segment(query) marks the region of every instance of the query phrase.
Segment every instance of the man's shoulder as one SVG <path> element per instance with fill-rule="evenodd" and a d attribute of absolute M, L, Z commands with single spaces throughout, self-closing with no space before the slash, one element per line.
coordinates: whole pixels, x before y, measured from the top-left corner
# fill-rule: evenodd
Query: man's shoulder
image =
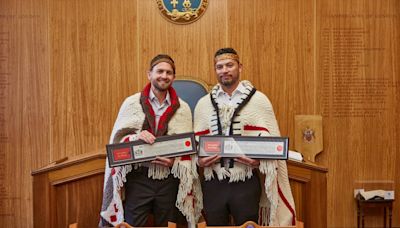
<path fill-rule="evenodd" d="M 199 101 L 202 100 L 210 99 L 210 93 L 207 93 L 207 94 L 200 98 Z"/>
<path fill-rule="evenodd" d="M 208 94 L 199 99 L 194 110 L 194 116 L 198 118 L 200 116 L 205 116 L 210 115 L 210 112 L 212 112 L 212 108 L 213 108 L 210 97 L 210 94 Z M 197 121 L 196 119 L 195 117 L 195 121 Z"/>
<path fill-rule="evenodd" d="M 207 94 L 205 95 L 199 99 L 199 100 L 196 105 L 197 108 L 199 105 L 203 105 L 205 102 L 209 102 L 210 100 L 210 94 Z"/>
<path fill-rule="evenodd" d="M 121 105 L 121 109 L 124 109 L 128 107 L 132 107 L 136 105 L 134 104 L 140 104 L 139 99 L 140 101 L 140 93 L 136 93 L 132 95 L 125 98 Z"/>
<path fill-rule="evenodd" d="M 251 102 L 253 102 L 259 105 L 271 105 L 271 103 L 268 97 L 262 92 L 258 90 L 257 90 L 253 96 L 252 95 Z"/>
<path fill-rule="evenodd" d="M 137 100 L 141 99 L 140 98 L 141 93 L 139 92 L 134 94 L 133 94 L 125 98 L 124 102 L 131 102 Z"/>
<path fill-rule="evenodd" d="M 262 92 L 258 90 L 257 90 L 254 95 L 256 95 L 254 96 L 260 99 L 268 99 L 267 95 Z"/>
<path fill-rule="evenodd" d="M 179 98 L 180 108 L 181 109 L 186 109 L 190 110 L 190 107 L 186 101 L 185 101 L 181 98 Z"/>

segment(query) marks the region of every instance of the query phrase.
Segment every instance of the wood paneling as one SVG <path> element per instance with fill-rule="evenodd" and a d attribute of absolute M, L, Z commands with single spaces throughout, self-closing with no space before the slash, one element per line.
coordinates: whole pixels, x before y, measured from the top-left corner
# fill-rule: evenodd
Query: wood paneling
<path fill-rule="evenodd" d="M 104 150 L 119 107 L 125 97 L 140 90 L 147 81 L 146 73 L 149 60 L 158 53 L 168 53 L 175 59 L 178 75 L 190 75 L 213 85 L 216 81 L 213 68 L 213 53 L 220 47 L 231 46 L 238 50 L 244 66 L 242 78 L 250 81 L 270 98 L 276 113 L 282 134 L 294 138 L 294 116 L 298 114 L 321 114 L 324 118 L 324 152 L 317 157 L 317 162 L 328 168 L 328 227 L 354 227 L 356 223 L 356 206 L 352 195 L 355 181 L 394 181 L 395 189 L 399 189 L 400 157 L 397 145 L 400 140 L 400 126 L 397 119 L 400 113 L 400 0 L 320 0 L 211 0 L 205 13 L 197 22 L 187 25 L 179 25 L 168 22 L 159 14 L 156 1 L 121 0 L 0 0 L 0 213 L 0 226 L 32 225 L 32 200 L 30 171 L 64 157 Z M 381 218 L 377 216 L 370 216 L 365 220 L 369 227 L 380 227 Z M 395 201 L 393 225 L 400 226 L 399 201 Z M 67 194 L 82 190 L 78 188 L 68 189 L 60 187 L 58 191 Z"/>
<path fill-rule="evenodd" d="M 69 224 L 78 223 L 79 227 L 96 227 L 99 220 L 99 214 L 103 184 L 103 178 L 105 158 L 105 154 L 98 154 L 89 154 L 79 155 L 61 164 L 53 164 L 33 172 L 34 227 L 65 227 Z M 327 181 L 325 168 L 310 164 L 288 161 L 288 171 L 290 183 L 296 205 L 297 216 L 298 220 L 305 222 L 309 228 L 317 228 L 326 226 L 326 209 L 327 203 L 326 191 Z"/>
<path fill-rule="evenodd" d="M 32 196 L 30 171 L 33 167 L 48 163 L 50 154 L 49 133 L 49 124 L 48 119 L 50 115 L 49 102 L 49 64 L 48 33 L 47 25 L 48 21 L 48 0 L 22 0 L 20 1 L 0 1 L 0 133 L 0 226 L 5 227 L 32 225 Z"/>
<path fill-rule="evenodd" d="M 138 75 L 140 84 L 143 85 L 148 82 L 147 78 L 145 74 L 149 67 L 149 61 L 156 55 L 160 53 L 167 53 L 171 55 L 175 61 L 177 75 L 186 75 L 202 79 L 211 84 L 215 82 L 213 67 L 213 56 L 215 51 L 219 48 L 227 45 L 227 36 L 228 38 L 226 23 L 228 19 L 226 14 L 227 8 L 227 1 L 209 1 L 208 7 L 205 14 L 197 21 L 188 25 L 179 25 L 171 23 L 162 18 L 156 6 L 156 1 L 141 1 L 138 5 L 139 41 L 138 54 L 139 58 L 138 65 L 139 70 Z"/>
<path fill-rule="evenodd" d="M 317 8 L 317 41 L 318 95 L 317 100 L 318 108 L 324 117 L 324 141 L 325 153 L 320 157 L 320 161 L 329 167 L 328 196 L 328 223 L 336 227 L 356 226 L 356 211 L 352 190 L 355 186 L 354 181 L 396 181 L 395 168 L 400 164 L 397 155 L 399 151 L 397 144 L 400 138 L 399 131 L 400 126 L 397 121 L 399 106 L 399 63 L 400 59 L 399 44 L 400 6 L 399 1 L 318 1 Z M 381 227 L 381 213 L 374 216 L 366 218 L 366 225 L 370 227 Z M 398 226 L 400 217 L 394 216 L 394 225 Z M 394 205 L 395 211 L 399 206 L 398 202 Z M 395 189 L 399 189 L 399 183 L 396 183 Z"/>
<path fill-rule="evenodd" d="M 318 166 L 305 163 L 300 163 L 292 161 L 288 161 L 288 171 L 291 188 L 295 203 L 297 220 L 304 221 L 305 227 L 313 228 L 326 227 L 327 225 L 327 216 L 326 212 L 327 208 L 327 180 L 326 169 Z"/>
<path fill-rule="evenodd" d="M 50 3 L 50 23 L 49 27 L 51 47 L 51 105 L 52 109 L 51 122 L 51 149 L 55 160 L 67 156 L 96 151 L 103 148 L 108 139 L 116 115 L 119 107 L 125 97 L 138 90 L 136 74 L 137 50 L 136 1 L 122 0 L 118 1 L 112 0 L 74 1 L 55 0 Z"/>
<path fill-rule="evenodd" d="M 314 104 L 315 90 L 315 80 L 313 54 L 313 38 L 314 5 L 314 1 L 310 0 L 290 1 L 260 0 L 250 1 L 228 1 L 228 35 L 229 45 L 237 49 L 243 62 L 244 70 L 242 75 L 243 79 L 249 79 L 257 88 L 268 96 L 274 106 L 281 132 L 285 135 L 294 138 L 294 127 L 293 122 L 295 114 L 315 114 Z"/>
<path fill-rule="evenodd" d="M 57 186 L 55 190 L 57 192 L 54 194 L 64 200 L 57 201 L 55 207 L 57 212 L 64 213 L 57 216 L 56 227 L 64 227 L 77 221 L 80 227 L 94 227 L 98 224 L 99 220 L 100 208 L 102 197 L 102 193 L 100 190 L 104 180 L 103 175 L 97 175 L 87 180 L 86 179 L 71 183 Z M 93 208 L 93 210 L 87 210 L 87 208 Z"/>
<path fill-rule="evenodd" d="M 78 223 L 80 227 L 96 227 L 99 221 L 99 216 L 101 205 L 104 174 L 105 155 L 92 154 L 90 155 L 87 154 L 83 155 L 79 155 L 62 164 L 53 164 L 41 169 L 37 170 L 33 173 L 33 205 L 34 227 L 66 227 L 70 224 L 74 223 Z"/>

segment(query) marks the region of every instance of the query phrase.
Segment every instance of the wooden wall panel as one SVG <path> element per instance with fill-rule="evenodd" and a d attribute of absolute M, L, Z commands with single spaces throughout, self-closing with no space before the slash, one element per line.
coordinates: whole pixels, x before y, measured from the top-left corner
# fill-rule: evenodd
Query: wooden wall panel
<path fill-rule="evenodd" d="M 58 227 L 68 227 L 69 224 L 78 223 L 80 227 L 97 227 L 99 222 L 104 175 L 105 154 L 101 153 L 97 154 L 82 154 L 74 157 L 65 162 L 58 164 L 51 164 L 32 173 L 33 179 L 33 218 L 34 220 L 33 227 L 47 228 Z"/>
<path fill-rule="evenodd" d="M 397 120 L 399 107 L 399 41 L 400 14 L 399 1 L 381 1 L 318 1 L 317 8 L 317 47 L 318 87 L 317 98 L 318 108 L 324 117 L 324 141 L 325 152 L 321 157 L 320 161 L 329 167 L 328 196 L 328 223 L 336 227 L 356 226 L 356 208 L 352 192 L 356 182 L 395 182 L 395 189 L 399 189 L 399 183 L 396 183 L 395 168 L 399 163 L 396 155 L 399 151 L 397 144 L 399 140 L 399 125 Z M 370 227 L 382 227 L 381 213 L 376 216 L 368 216 L 365 223 Z M 399 224 L 399 216 L 394 216 L 394 224 Z M 395 202 L 395 210 L 399 207 L 399 203 Z"/>
<path fill-rule="evenodd" d="M 281 133 L 294 139 L 294 127 L 293 122 L 295 114 L 315 114 L 314 103 L 315 82 L 313 54 L 313 41 L 314 1 L 310 0 L 292 1 L 271 1 L 259 0 L 251 2 L 237 0 L 228 2 L 228 23 L 229 45 L 237 49 L 244 67 L 242 78 L 250 80 L 258 89 L 266 94 L 272 102 L 280 127 Z"/>
<path fill-rule="evenodd" d="M 145 73 L 148 69 L 151 58 L 160 53 L 167 53 L 171 55 L 175 61 L 177 74 L 195 77 L 203 80 L 211 84 L 216 82 L 213 69 L 213 56 L 215 51 L 219 48 L 227 45 L 226 10 L 227 1 L 209 1 L 207 11 L 201 18 L 194 23 L 187 25 L 180 25 L 171 23 L 164 19 L 158 11 L 156 1 L 141 1 L 138 5 L 139 41 L 138 54 L 139 58 L 138 65 L 138 76 L 142 85 L 146 84 L 148 81 Z"/>
<path fill-rule="evenodd" d="M 62 214 L 57 216 L 57 222 L 56 220 L 57 227 L 65 227 L 66 224 L 70 224 L 78 222 L 79 227 L 94 227 L 93 224 L 98 224 L 100 215 L 99 217 L 101 207 L 102 197 L 101 191 L 97 190 L 99 186 L 103 186 L 104 175 L 94 175 L 93 177 L 73 182 L 74 183 L 64 183 L 60 185 L 55 187 L 55 195 L 63 199 L 56 202 L 57 212 L 65 212 Z M 82 208 L 99 208 L 95 211 L 87 210 L 82 210 Z M 76 208 L 81 209 L 76 211 Z"/>
<path fill-rule="evenodd" d="M 52 107 L 51 132 L 51 147 L 55 160 L 66 156 L 102 150 L 107 141 L 120 105 L 125 97 L 137 90 L 136 77 L 137 46 L 136 37 L 137 32 L 136 25 L 136 1 L 123 0 L 81 1 L 77 0 L 71 1 L 58 0 L 51 1 L 50 12 L 51 22 L 49 28 L 51 32 L 51 103 Z"/>
<path fill-rule="evenodd" d="M 49 162 L 48 158 L 50 153 L 49 146 L 49 122 L 46 121 L 50 115 L 49 104 L 49 67 L 47 17 L 48 4 L 47 0 L 24 0 L 20 1 L 0 1 L 0 8 L 0 168 L 0 227 L 22 227 L 26 224 L 30 225 L 32 221 L 32 197 L 30 172 L 33 167 L 45 164 Z"/>
<path fill-rule="evenodd" d="M 213 54 L 218 48 L 232 46 L 238 50 L 244 65 L 243 79 L 248 79 L 270 98 L 278 118 L 282 134 L 294 138 L 294 114 L 322 114 L 324 118 L 324 151 L 316 160 L 328 168 L 328 227 L 355 227 L 355 203 L 352 196 L 355 181 L 394 181 L 396 189 L 400 189 L 399 179 L 400 161 L 397 144 L 400 140 L 400 127 L 397 119 L 400 113 L 400 58 L 400 0 L 333 0 L 245 0 L 210 0 L 207 11 L 197 22 L 187 25 L 176 25 L 167 21 L 158 13 L 156 1 L 122 0 L 0 0 L 0 206 L 0 226 L 12 226 L 31 225 L 32 208 L 30 171 L 63 157 L 104 150 L 119 107 L 125 97 L 139 91 L 147 81 L 146 73 L 150 59 L 158 53 L 168 53 L 176 60 L 177 74 L 194 76 L 214 85 L 216 81 L 213 68 Z M 400 226 L 399 202 L 395 201 L 393 225 Z M 380 227 L 381 217 L 371 216 L 366 221 L 370 227 Z"/>

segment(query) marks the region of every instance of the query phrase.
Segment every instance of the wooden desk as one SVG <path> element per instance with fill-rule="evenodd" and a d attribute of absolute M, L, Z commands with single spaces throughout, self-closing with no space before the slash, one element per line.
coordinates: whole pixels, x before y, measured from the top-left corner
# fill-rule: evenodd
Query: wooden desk
<path fill-rule="evenodd" d="M 33 221 L 34 227 L 41 228 L 66 227 L 70 224 L 74 223 L 78 223 L 80 227 L 97 227 L 99 220 L 102 198 L 102 193 L 104 178 L 105 158 L 105 154 L 87 154 L 75 157 L 58 164 L 51 164 L 45 167 L 32 172 L 33 178 Z"/>
<path fill-rule="evenodd" d="M 394 200 L 386 200 L 382 199 L 372 200 L 364 200 L 359 194 L 356 199 L 357 203 L 357 228 L 360 228 L 360 224 L 361 222 L 361 227 L 364 228 L 364 211 L 368 208 L 382 208 L 383 210 L 383 227 L 386 228 L 386 223 L 388 219 L 389 221 L 389 228 L 393 227 L 392 226 L 392 207 Z M 386 212 L 388 210 L 389 217 L 387 219 Z"/>
<path fill-rule="evenodd" d="M 57 227 L 66 227 L 70 224 L 77 222 L 80 227 L 97 227 L 101 205 L 104 176 L 104 168 L 106 155 L 103 153 L 96 153 L 92 154 L 84 154 L 67 160 L 59 164 L 51 164 L 45 167 L 32 172 L 33 180 L 33 215 L 34 227 L 48 228 Z M 291 187 L 296 206 L 297 219 L 304 222 L 304 227 L 311 228 L 316 228 L 327 227 L 327 201 L 326 197 L 327 191 L 326 175 L 327 169 L 311 164 L 288 161 L 288 168 Z"/>
<path fill-rule="evenodd" d="M 287 163 L 288 165 L 288 171 L 291 188 L 295 203 L 297 220 L 304 222 L 304 227 L 311 228 L 316 228 L 327 227 L 327 169 L 311 163 L 301 163 L 289 160 Z"/>

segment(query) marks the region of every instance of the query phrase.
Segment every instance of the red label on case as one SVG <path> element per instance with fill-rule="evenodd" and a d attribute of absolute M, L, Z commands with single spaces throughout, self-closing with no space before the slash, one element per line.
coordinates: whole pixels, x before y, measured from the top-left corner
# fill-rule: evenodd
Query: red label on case
<path fill-rule="evenodd" d="M 114 149 L 113 151 L 113 155 L 114 161 L 119 161 L 123 160 L 132 159 L 132 156 L 130 152 L 130 148 L 120 148 L 118 149 Z"/>
<path fill-rule="evenodd" d="M 207 152 L 221 152 L 221 142 L 219 141 L 208 141 L 204 143 L 204 151 Z"/>

